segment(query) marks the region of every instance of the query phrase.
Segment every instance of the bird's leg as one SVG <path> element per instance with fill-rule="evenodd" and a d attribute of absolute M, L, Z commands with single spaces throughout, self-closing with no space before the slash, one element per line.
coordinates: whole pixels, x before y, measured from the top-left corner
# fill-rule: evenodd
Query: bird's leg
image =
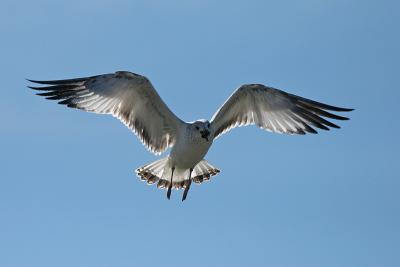
<path fill-rule="evenodd" d="M 173 175 L 175 168 L 176 167 L 172 167 L 171 171 L 172 170 L 170 181 L 170 184 L 168 188 L 167 194 L 167 198 L 170 199 L 172 186 L 173 184 Z"/>
<path fill-rule="evenodd" d="M 183 202 L 186 198 L 191 185 L 191 176 L 193 169 L 194 168 L 190 168 L 189 175 L 189 181 L 184 190 L 183 197 L 182 195 L 182 200 Z"/>

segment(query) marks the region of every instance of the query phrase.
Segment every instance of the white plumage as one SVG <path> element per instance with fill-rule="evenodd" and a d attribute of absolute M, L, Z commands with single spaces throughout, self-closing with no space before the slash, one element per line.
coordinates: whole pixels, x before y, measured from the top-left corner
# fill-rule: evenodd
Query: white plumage
<path fill-rule="evenodd" d="M 349 111 L 353 110 L 328 105 L 293 95 L 277 89 L 258 84 L 243 85 L 233 93 L 214 115 L 210 122 L 206 120 L 200 120 L 193 122 L 184 122 L 177 117 L 162 100 L 150 82 L 146 77 L 126 71 L 119 71 L 115 73 L 75 79 L 46 81 L 28 80 L 34 83 L 49 85 L 42 87 L 29 87 L 36 90 L 46 91 L 38 94 L 52 100 L 60 100 L 58 104 L 63 104 L 69 107 L 102 114 L 110 114 L 116 117 L 135 133 L 145 146 L 153 153 L 159 154 L 171 147 L 171 155 L 137 169 L 138 174 L 142 180 L 146 180 L 150 184 L 157 183 L 158 188 L 168 188 L 167 195 L 170 199 L 171 188 L 184 189 L 183 200 L 185 200 L 192 181 L 200 183 L 219 173 L 219 170 L 203 159 L 215 139 L 235 127 L 255 124 L 261 128 L 272 132 L 294 134 L 317 133 L 313 127 L 326 130 L 330 127 L 341 128 L 321 117 L 343 120 L 349 119 L 326 111 Z"/>

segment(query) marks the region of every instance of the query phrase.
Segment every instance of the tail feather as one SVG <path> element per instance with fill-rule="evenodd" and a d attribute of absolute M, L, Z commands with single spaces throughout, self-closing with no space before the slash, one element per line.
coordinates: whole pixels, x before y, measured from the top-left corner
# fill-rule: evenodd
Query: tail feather
<path fill-rule="evenodd" d="M 164 158 L 143 166 L 135 170 L 138 176 L 142 181 L 146 181 L 150 185 L 160 181 L 161 178 L 163 174 L 164 170 L 165 167 L 168 162 L 168 158 Z"/>
<path fill-rule="evenodd" d="M 170 186 L 171 180 L 170 182 L 171 170 L 172 167 L 170 162 L 169 157 L 166 157 L 136 169 L 137 176 L 143 181 L 146 181 L 150 185 L 157 183 L 157 188 L 166 189 Z M 218 174 L 221 171 L 215 167 L 205 160 L 201 160 L 194 168 L 192 172 L 191 179 L 195 183 L 199 184 L 210 179 L 210 177 Z M 172 188 L 179 189 L 184 189 L 190 185 L 189 176 L 190 169 L 182 169 L 176 168 L 173 175 L 172 184 Z"/>
<path fill-rule="evenodd" d="M 207 181 L 213 176 L 217 175 L 220 171 L 220 170 L 215 167 L 205 160 L 202 160 L 196 165 L 193 172 L 192 177 L 193 182 L 197 183 L 198 184 L 202 183 L 203 181 Z"/>

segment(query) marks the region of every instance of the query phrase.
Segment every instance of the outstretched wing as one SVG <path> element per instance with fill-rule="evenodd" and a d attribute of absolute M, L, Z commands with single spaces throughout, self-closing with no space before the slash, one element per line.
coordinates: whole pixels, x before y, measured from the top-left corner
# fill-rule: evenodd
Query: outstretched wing
<path fill-rule="evenodd" d="M 121 71 L 114 73 L 83 78 L 64 80 L 44 81 L 28 80 L 31 82 L 46 85 L 45 87 L 29 87 L 33 89 L 47 92 L 37 94 L 52 100 L 61 100 L 57 103 L 66 105 L 72 108 L 76 108 L 91 112 L 103 114 L 111 114 L 120 120 L 135 133 L 146 147 L 155 154 L 159 154 L 174 144 L 177 130 L 182 121 L 174 115 L 160 97 L 150 82 L 146 77 L 125 71 Z"/>
<path fill-rule="evenodd" d="M 325 130 L 329 130 L 328 127 L 341 128 L 335 124 L 322 118 L 323 117 L 340 120 L 348 120 L 348 118 L 333 114 L 326 111 L 350 111 L 354 109 L 342 108 L 328 105 L 287 93 L 286 92 L 259 84 L 251 84 L 242 86 L 233 93 L 214 115 L 211 120 L 211 126 L 214 130 L 214 134 L 215 138 L 235 127 L 255 124 L 261 128 L 272 132 L 293 134 L 318 133 L 312 126 Z"/>

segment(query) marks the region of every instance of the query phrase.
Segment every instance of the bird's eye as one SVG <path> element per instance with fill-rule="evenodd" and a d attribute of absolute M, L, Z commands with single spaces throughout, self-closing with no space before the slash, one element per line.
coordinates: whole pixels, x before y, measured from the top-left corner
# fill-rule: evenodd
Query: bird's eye
<path fill-rule="evenodd" d="M 199 127 L 197 126 L 194 127 L 198 130 L 199 130 Z"/>

